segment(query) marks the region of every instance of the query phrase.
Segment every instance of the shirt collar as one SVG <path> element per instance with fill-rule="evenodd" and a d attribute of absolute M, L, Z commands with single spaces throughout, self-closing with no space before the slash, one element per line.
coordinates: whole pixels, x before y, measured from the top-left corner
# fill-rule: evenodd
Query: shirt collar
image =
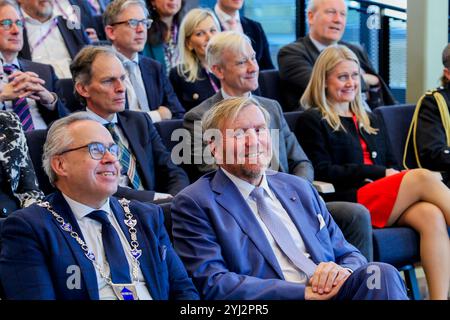
<path fill-rule="evenodd" d="M 135 63 L 137 66 L 139 63 L 139 57 L 138 53 L 135 53 L 134 57 L 131 59 L 128 58 L 120 52 L 117 49 L 113 44 L 112 47 L 115 52 L 116 52 L 119 58 L 124 65 L 128 62 L 131 61 Z"/>
<path fill-rule="evenodd" d="M 53 19 L 57 17 L 58 15 L 53 11 L 52 17 L 46 21 L 44 22 L 40 22 L 40 21 L 33 18 L 29 15 L 21 8 L 20 10 L 22 15 L 24 19 L 27 24 L 38 25 L 40 26 L 52 23 Z"/>
<path fill-rule="evenodd" d="M 221 10 L 218 4 L 216 3 L 214 10 L 220 22 L 226 22 L 230 19 L 234 17 Z M 240 16 L 239 11 L 236 11 L 234 18 L 235 18 L 238 23 L 240 23 Z"/>
<path fill-rule="evenodd" d="M 17 57 L 11 62 L 13 63 L 8 63 L 4 62 L 4 65 L 13 65 L 16 69 L 20 70 L 20 64 L 18 59 Z"/>
<path fill-rule="evenodd" d="M 118 122 L 117 117 L 117 113 L 114 114 L 112 119 L 113 120 L 109 121 L 101 117 L 87 107 L 86 106 L 86 111 L 91 119 L 96 121 L 102 124 L 103 125 L 105 125 L 109 123 L 116 123 Z"/>
<path fill-rule="evenodd" d="M 99 208 L 92 208 L 86 205 L 76 201 L 72 199 L 68 196 L 66 194 L 62 193 L 62 194 L 69 206 L 78 221 L 82 219 L 87 215 L 93 211 L 97 210 L 101 210 L 105 211 L 108 215 L 108 217 L 111 213 L 110 203 L 108 198 L 103 205 Z"/>
<path fill-rule="evenodd" d="M 223 86 L 221 89 L 221 93 L 223 97 L 226 101 L 226 99 L 234 98 L 235 97 L 228 94 L 224 91 Z M 252 92 L 248 92 L 248 93 L 243 96 L 249 98 L 250 98 L 252 94 L 250 93 Z"/>
<path fill-rule="evenodd" d="M 224 168 L 220 168 L 223 172 L 235 185 L 246 200 L 249 198 L 251 192 L 254 190 L 255 186 L 240 178 L 239 178 L 225 170 Z M 268 184 L 266 175 L 264 172 L 262 179 L 262 180 L 259 186 L 263 188 L 272 200 L 275 198 L 275 197 Z"/>
<path fill-rule="evenodd" d="M 311 40 L 315 46 L 319 51 L 320 52 L 321 52 L 329 46 L 325 45 L 318 41 L 314 39 L 313 39 L 311 35 L 309 35 L 309 36 Z"/>

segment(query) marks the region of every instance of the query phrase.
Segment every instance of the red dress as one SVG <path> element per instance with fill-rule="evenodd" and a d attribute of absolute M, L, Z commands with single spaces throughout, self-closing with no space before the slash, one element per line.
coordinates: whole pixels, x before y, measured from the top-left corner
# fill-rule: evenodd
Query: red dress
<path fill-rule="evenodd" d="M 357 202 L 365 206 L 370 211 L 372 225 L 376 227 L 381 228 L 385 226 L 388 220 L 394 206 L 402 180 L 407 171 L 404 171 L 397 174 L 382 178 L 367 184 L 357 190 Z M 360 143 L 364 154 L 364 164 L 373 165 L 373 161 L 370 157 L 369 151 L 365 142 L 359 132 L 359 128 L 355 115 L 353 117 L 359 136 Z"/>

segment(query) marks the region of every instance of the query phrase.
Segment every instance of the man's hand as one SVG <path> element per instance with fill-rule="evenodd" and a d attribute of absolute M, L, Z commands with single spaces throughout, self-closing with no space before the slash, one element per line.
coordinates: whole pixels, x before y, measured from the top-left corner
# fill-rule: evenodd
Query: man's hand
<path fill-rule="evenodd" d="M 88 37 L 92 43 L 97 42 L 99 41 L 96 31 L 94 28 L 86 28 L 85 30 L 88 36 Z"/>
<path fill-rule="evenodd" d="M 351 274 L 348 270 L 340 266 L 333 262 L 329 262 L 323 263 L 323 262 L 318 265 L 314 274 L 311 278 L 309 282 L 309 286 L 306 287 L 305 292 L 305 300 L 326 300 L 330 299 L 336 295 L 339 291 L 341 287 L 346 280 Z"/>
<path fill-rule="evenodd" d="M 164 106 L 160 106 L 157 110 L 160 115 L 162 120 L 169 120 L 173 117 L 172 116 L 171 110 Z"/>
<path fill-rule="evenodd" d="M 27 97 L 32 99 L 37 100 L 44 104 L 49 104 L 53 103 L 55 99 L 53 95 L 44 87 L 45 81 L 40 78 L 36 73 L 32 72 L 25 72 L 17 71 L 9 76 L 10 84 L 14 87 L 14 91 L 18 96 L 20 98 Z"/>

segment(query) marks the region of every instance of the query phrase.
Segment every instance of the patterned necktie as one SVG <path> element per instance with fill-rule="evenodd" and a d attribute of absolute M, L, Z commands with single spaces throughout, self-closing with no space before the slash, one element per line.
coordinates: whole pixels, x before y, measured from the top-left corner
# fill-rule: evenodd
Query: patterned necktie
<path fill-rule="evenodd" d="M 145 89 L 142 85 L 142 81 L 139 81 L 136 74 L 137 70 L 136 70 L 138 66 L 136 62 L 128 60 L 124 62 L 124 65 L 127 71 L 128 71 L 128 75 L 134 91 L 136 95 L 140 108 L 143 111 L 150 111 L 148 104 L 147 96 L 146 93 Z"/>
<path fill-rule="evenodd" d="M 261 219 L 264 223 L 280 248 L 293 263 L 310 278 L 314 273 L 317 266 L 314 262 L 306 257 L 302 252 L 298 251 L 292 238 L 287 228 L 275 213 L 270 208 L 265 197 L 265 190 L 261 187 L 255 187 L 250 196 L 256 201 L 258 213 Z"/>
<path fill-rule="evenodd" d="M 34 130 L 34 126 L 33 121 L 31 116 L 30 105 L 29 107 L 26 97 L 22 98 L 17 98 L 12 101 L 12 108 L 14 112 L 18 115 L 25 133 L 26 132 Z M 4 65 L 4 71 L 6 75 L 10 75 L 16 70 L 17 70 L 16 66 L 12 65 Z"/>
<path fill-rule="evenodd" d="M 126 258 L 124 250 L 118 234 L 110 222 L 105 211 L 101 210 L 94 210 L 86 216 L 102 224 L 102 240 L 107 260 L 110 267 L 111 281 L 116 284 L 127 284 L 131 283 L 130 271 L 128 262 Z"/>
<path fill-rule="evenodd" d="M 114 141 L 120 148 L 120 157 L 119 161 L 130 180 L 133 188 L 138 190 L 143 188 L 142 184 L 137 172 L 136 167 L 136 162 L 135 158 L 126 147 L 121 140 L 119 136 L 116 132 L 114 128 L 116 123 L 109 123 L 105 125 L 105 126 L 111 134 Z"/>

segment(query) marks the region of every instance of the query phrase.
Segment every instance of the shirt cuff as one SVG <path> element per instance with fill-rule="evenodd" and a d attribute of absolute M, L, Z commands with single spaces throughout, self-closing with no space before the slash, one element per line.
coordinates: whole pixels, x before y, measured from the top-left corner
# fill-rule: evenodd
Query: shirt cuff
<path fill-rule="evenodd" d="M 44 107 L 51 111 L 54 111 L 55 109 L 55 107 L 58 101 L 58 97 L 56 93 L 52 92 L 50 92 L 54 99 L 54 101 L 52 103 L 48 104 L 41 103 Z"/>
<path fill-rule="evenodd" d="M 154 111 L 149 111 L 147 112 L 151 119 L 153 123 L 161 122 L 162 119 L 158 111 L 156 110 L 152 110 Z"/>

